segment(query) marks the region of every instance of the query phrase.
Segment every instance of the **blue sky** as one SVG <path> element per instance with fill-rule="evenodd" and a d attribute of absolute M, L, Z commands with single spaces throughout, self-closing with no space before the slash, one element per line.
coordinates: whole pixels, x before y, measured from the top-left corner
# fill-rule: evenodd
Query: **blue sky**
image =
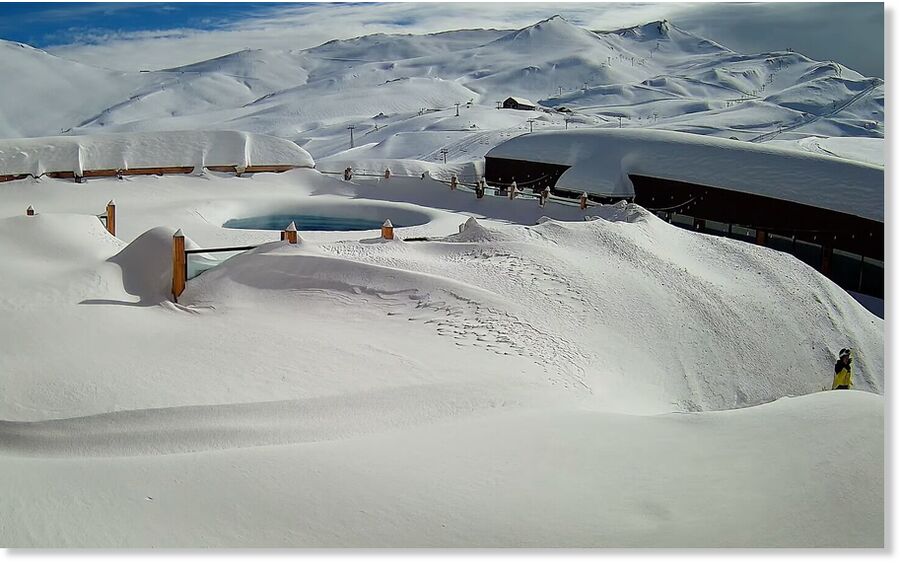
<path fill-rule="evenodd" d="M 84 35 L 84 31 L 97 32 L 103 30 L 120 33 L 178 28 L 208 29 L 225 27 L 245 17 L 254 17 L 280 6 L 266 3 L 3 3 L 0 7 L 0 37 L 38 47 L 44 47 L 68 43 Z M 300 3 L 281 5 L 287 7 L 305 5 Z"/>
<path fill-rule="evenodd" d="M 121 69 L 164 68 L 187 64 L 247 48 L 304 49 L 331 40 L 375 33 L 426 33 L 471 27 L 520 28 L 559 13 L 577 25 L 595 30 L 612 29 L 667 18 L 679 27 L 716 41 L 740 52 L 754 53 L 792 48 L 817 60 L 836 60 L 868 76 L 884 76 L 884 6 L 880 3 L 578 3 L 492 3 L 473 4 L 437 2 L 424 4 L 374 3 L 0 3 L 0 38 L 26 43 L 64 57 L 94 65 Z"/>

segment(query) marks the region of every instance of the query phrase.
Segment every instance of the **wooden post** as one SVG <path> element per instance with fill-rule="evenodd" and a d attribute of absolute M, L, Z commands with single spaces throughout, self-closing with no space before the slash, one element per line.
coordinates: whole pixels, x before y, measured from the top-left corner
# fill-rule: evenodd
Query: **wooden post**
<path fill-rule="evenodd" d="M 289 244 L 298 244 L 298 236 L 297 229 L 294 222 L 292 221 L 281 234 L 281 241 L 287 240 Z"/>
<path fill-rule="evenodd" d="M 452 175 L 451 177 L 450 184 L 450 188 L 451 190 L 455 190 L 457 188 L 458 184 L 458 179 L 456 175 Z"/>
<path fill-rule="evenodd" d="M 767 236 L 767 232 L 763 230 L 756 230 L 756 244 L 762 246 L 766 246 Z"/>
<path fill-rule="evenodd" d="M 183 292 L 185 288 L 187 275 L 185 248 L 185 237 L 182 230 L 178 229 L 173 236 L 172 275 L 172 289 L 173 299 L 177 304 L 177 299 Z"/>
<path fill-rule="evenodd" d="M 114 236 L 116 235 L 116 205 L 115 200 L 110 200 L 107 205 L 106 210 L 106 228 L 109 233 Z"/>
<path fill-rule="evenodd" d="M 33 207 L 31 206 L 29 206 L 26 210 L 26 215 L 29 216 L 33 216 L 35 215 L 35 211 Z"/>
<path fill-rule="evenodd" d="M 393 231 L 393 227 L 391 222 L 388 218 L 382 226 L 381 231 L 381 235 L 383 239 L 390 240 L 394 239 Z"/>
<path fill-rule="evenodd" d="M 586 192 L 584 192 L 581 196 L 579 200 L 579 208 L 583 210 L 587 208 L 587 204 L 588 196 Z"/>

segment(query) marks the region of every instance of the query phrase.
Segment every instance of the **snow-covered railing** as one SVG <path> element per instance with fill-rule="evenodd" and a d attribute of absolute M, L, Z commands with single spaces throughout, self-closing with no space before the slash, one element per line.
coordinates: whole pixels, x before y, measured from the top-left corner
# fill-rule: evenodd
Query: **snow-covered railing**
<path fill-rule="evenodd" d="M 172 253 L 172 281 L 171 290 L 173 301 L 177 303 L 178 298 L 185 290 L 187 281 L 201 274 L 210 268 L 216 266 L 238 254 L 255 249 L 261 245 L 247 245 L 207 248 L 195 248 L 187 249 L 184 232 L 180 229 L 173 234 Z M 207 260 L 204 268 L 191 272 L 189 268 L 189 258 L 193 255 L 208 255 L 226 253 L 233 255 L 219 261 Z M 280 234 L 280 240 L 296 245 L 302 242 L 293 220 Z M 389 218 L 381 225 L 381 237 L 386 240 L 394 240 L 393 226 Z"/>
<path fill-rule="evenodd" d="M 105 212 L 95 216 L 112 236 L 116 236 L 116 205 L 114 200 L 110 200 L 107 204 Z M 26 216 L 34 216 L 36 212 L 33 206 L 29 206 L 26 210 Z"/>
<path fill-rule="evenodd" d="M 112 236 L 116 236 L 116 205 L 114 200 L 110 200 L 107 204 L 105 213 L 96 216 L 103 224 L 106 229 Z"/>
<path fill-rule="evenodd" d="M 0 182 L 30 177 L 81 178 L 139 175 L 187 174 L 204 169 L 238 174 L 260 172 L 281 172 L 295 168 L 311 168 L 316 165 L 309 154 L 291 141 L 270 136 L 236 131 L 182 131 L 178 132 L 147 132 L 0 140 Z"/>
<path fill-rule="evenodd" d="M 494 186 L 484 185 L 484 189 L 479 197 L 481 177 L 472 175 L 452 175 L 450 180 L 429 176 L 423 177 L 445 185 L 452 189 L 475 194 L 479 198 L 483 196 L 509 198 L 508 186 Z M 373 178 L 387 180 L 394 178 L 422 179 L 422 176 L 395 173 L 388 171 L 379 171 L 351 169 L 350 180 L 354 177 Z M 568 198 L 551 193 L 545 202 L 552 202 L 556 204 L 568 206 L 578 206 L 583 209 L 591 205 L 588 199 L 583 203 L 584 198 Z M 516 192 L 515 199 L 531 200 L 539 202 L 543 199 L 540 192 L 528 192 L 520 190 Z M 346 171 L 329 171 L 317 169 L 321 174 L 332 175 L 340 175 L 347 180 Z M 541 178 L 516 186 L 520 189 L 532 185 L 546 178 Z M 453 181 L 453 176 L 457 178 L 456 182 Z M 487 191 L 493 189 L 493 194 Z"/>

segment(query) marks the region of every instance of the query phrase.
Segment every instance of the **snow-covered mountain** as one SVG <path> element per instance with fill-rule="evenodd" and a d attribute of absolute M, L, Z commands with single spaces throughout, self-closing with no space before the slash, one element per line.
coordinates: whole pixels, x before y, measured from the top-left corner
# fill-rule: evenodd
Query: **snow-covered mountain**
<path fill-rule="evenodd" d="M 755 141 L 792 140 L 812 136 L 884 138 L 884 83 L 832 62 L 817 62 L 793 51 L 743 55 L 663 21 L 612 31 L 588 31 L 556 16 L 519 30 L 463 30 L 424 35 L 374 35 L 335 41 L 301 51 L 247 50 L 182 67 L 155 71 L 119 72 L 74 63 L 17 43 L 0 42 L 0 73 L 17 78 L 0 84 L 0 137 L 14 137 L 93 132 L 204 129 L 238 129 L 290 138 L 302 145 L 315 157 L 436 159 L 440 148 L 449 148 L 448 161 L 472 161 L 510 135 L 534 129 L 594 126 L 663 128 Z M 509 96 L 525 97 L 539 103 L 538 111 L 496 111 L 497 102 Z M 357 146 L 350 155 L 348 131 L 350 125 L 356 126 Z"/>

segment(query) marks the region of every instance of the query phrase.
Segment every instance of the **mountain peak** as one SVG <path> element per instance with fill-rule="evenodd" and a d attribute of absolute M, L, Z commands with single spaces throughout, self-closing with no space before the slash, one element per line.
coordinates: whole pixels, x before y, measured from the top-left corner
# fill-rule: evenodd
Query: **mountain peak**
<path fill-rule="evenodd" d="M 503 36 L 494 42 L 501 43 L 513 42 L 518 46 L 533 44 L 545 47 L 562 44 L 575 42 L 594 41 L 594 36 L 587 31 L 573 24 L 558 14 Z"/>

